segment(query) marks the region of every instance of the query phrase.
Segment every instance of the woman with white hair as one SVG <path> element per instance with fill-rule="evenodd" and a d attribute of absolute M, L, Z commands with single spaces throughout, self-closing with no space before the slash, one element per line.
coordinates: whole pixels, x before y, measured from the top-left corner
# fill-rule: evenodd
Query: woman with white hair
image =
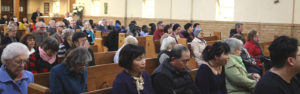
<path fill-rule="evenodd" d="M 260 78 L 259 74 L 255 73 L 248 73 L 243 62 L 241 56 L 240 58 L 241 53 L 241 49 L 243 45 L 242 41 L 235 38 L 228 38 L 228 39 L 224 41 L 229 45 L 230 49 L 230 54 L 229 56 L 230 58 L 225 66 L 226 84 L 228 94 L 251 94 L 252 88 L 253 90 L 257 82 Z"/>
<path fill-rule="evenodd" d="M 95 37 L 93 29 L 91 26 L 91 25 L 88 21 L 84 23 L 84 28 L 83 33 L 84 31 L 87 35 L 87 38 L 91 46 L 92 44 L 93 46 L 95 39 Z"/>
<path fill-rule="evenodd" d="M 52 94 L 63 94 L 61 93 L 70 94 L 77 94 L 85 92 L 87 92 L 87 70 L 86 66 L 88 65 L 88 62 L 92 61 L 92 57 L 88 50 L 87 49 L 82 47 L 78 47 L 78 48 L 73 49 L 66 57 L 62 63 L 57 65 L 51 69 L 50 74 L 50 89 Z"/>
<path fill-rule="evenodd" d="M 10 24 L 12 25 L 8 25 L 6 29 L 7 29 L 7 33 L 3 39 L 2 42 L 3 45 L 6 45 L 13 42 L 18 42 L 19 40 L 20 39 L 16 36 L 17 30 L 17 26 Z"/>
<path fill-rule="evenodd" d="M 203 59 L 202 57 L 202 53 L 206 46 L 207 45 L 206 42 L 203 38 L 204 38 L 204 34 L 202 30 L 203 29 L 198 29 L 200 30 L 196 30 L 195 29 L 194 34 L 195 37 L 191 43 L 191 47 L 194 55 L 195 57 L 194 56 L 196 63 L 197 61 L 198 66 L 197 66 L 198 68 L 201 64 L 206 63 Z"/>
<path fill-rule="evenodd" d="M 166 37 L 168 38 L 163 39 L 161 46 L 160 51 L 158 55 L 158 59 L 160 64 L 161 64 L 167 59 L 169 59 L 169 54 L 172 48 L 177 44 L 175 38 L 174 38 L 170 36 Z"/>
<path fill-rule="evenodd" d="M 134 37 L 130 35 L 128 36 L 124 39 L 124 43 L 120 49 L 118 49 L 114 57 L 114 61 L 113 59 L 114 63 L 118 63 L 119 59 L 119 54 L 122 49 L 125 45 L 130 44 L 138 45 L 138 40 Z"/>
<path fill-rule="evenodd" d="M 1 58 L 1 60 L 3 64 L 0 69 L 0 93 L 3 94 L 27 94 L 27 87 L 29 84 L 34 82 L 34 78 L 32 73 L 28 71 L 24 70 L 25 65 L 28 61 L 29 56 L 29 52 L 28 48 L 24 44 L 16 42 L 15 42 L 6 46 L 6 47 L 3 51 Z"/>

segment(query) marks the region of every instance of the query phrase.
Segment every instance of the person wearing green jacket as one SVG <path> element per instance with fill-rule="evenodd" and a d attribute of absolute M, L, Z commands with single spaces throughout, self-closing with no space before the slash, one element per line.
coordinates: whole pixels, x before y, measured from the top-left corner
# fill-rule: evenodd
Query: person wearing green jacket
<path fill-rule="evenodd" d="M 251 94 L 251 93 L 255 86 L 257 82 L 260 78 L 259 74 L 255 73 L 248 73 L 243 62 L 241 56 L 240 58 L 241 50 L 241 49 L 243 45 L 242 41 L 235 38 L 228 38 L 228 39 L 224 41 L 229 45 L 230 49 L 230 52 L 229 59 L 226 65 L 225 66 L 226 85 L 226 86 L 228 94 Z"/>

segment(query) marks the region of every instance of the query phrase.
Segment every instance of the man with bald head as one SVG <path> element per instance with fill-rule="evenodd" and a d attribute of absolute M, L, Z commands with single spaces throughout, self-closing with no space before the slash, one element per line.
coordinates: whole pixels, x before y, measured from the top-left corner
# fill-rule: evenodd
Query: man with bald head
<path fill-rule="evenodd" d="M 56 30 L 57 32 L 50 37 L 52 37 L 56 39 L 57 39 L 58 42 L 63 43 L 62 32 L 66 27 L 64 23 L 62 21 L 58 21 L 57 23 L 56 21 Z"/>
<path fill-rule="evenodd" d="M 36 18 L 40 16 L 44 16 L 42 15 L 44 14 L 40 13 L 40 8 L 37 8 L 36 12 L 33 13 L 31 18 L 34 23 L 36 23 Z"/>

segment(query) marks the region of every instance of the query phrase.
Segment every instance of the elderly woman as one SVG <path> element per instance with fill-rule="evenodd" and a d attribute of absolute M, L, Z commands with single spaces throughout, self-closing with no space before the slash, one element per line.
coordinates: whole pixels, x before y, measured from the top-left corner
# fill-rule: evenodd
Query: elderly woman
<path fill-rule="evenodd" d="M 42 45 L 34 50 L 36 50 L 35 53 L 32 54 L 31 53 L 29 61 L 31 61 L 26 65 L 27 69 L 28 70 L 34 73 L 34 74 L 37 73 L 49 72 L 52 67 L 58 64 L 56 54 L 59 48 L 59 44 L 57 40 L 53 38 L 48 38 L 41 44 Z"/>
<path fill-rule="evenodd" d="M 63 94 L 61 93 L 68 94 L 78 94 L 80 93 L 87 92 L 87 68 L 86 68 L 88 61 L 89 63 L 92 59 L 91 55 L 90 54 L 86 48 L 79 47 L 74 49 L 66 56 L 66 57 L 63 62 L 64 63 L 59 64 L 51 69 L 50 74 L 50 89 L 52 94 Z"/>
<path fill-rule="evenodd" d="M 112 94 L 154 94 L 152 87 L 151 79 L 147 72 L 145 72 L 146 65 L 145 58 L 145 50 L 142 46 L 132 45 L 134 44 L 129 44 L 125 46 L 124 46 L 120 53 L 119 65 L 126 69 L 119 73 L 118 75 L 114 81 L 113 85 Z"/>
<path fill-rule="evenodd" d="M 13 42 L 18 42 L 19 41 L 19 37 L 18 39 L 16 35 L 17 31 L 17 26 L 13 25 L 8 25 L 6 29 L 7 29 L 7 33 L 3 39 L 2 42 L 3 45 L 6 45 Z"/>
<path fill-rule="evenodd" d="M 257 82 L 260 78 L 259 74 L 253 73 L 248 73 L 243 62 L 241 56 L 240 58 L 241 53 L 241 49 L 243 45 L 242 41 L 235 38 L 228 38 L 228 39 L 224 41 L 229 45 L 230 49 L 230 54 L 229 56 L 230 58 L 225 66 L 226 81 L 226 85 L 228 93 L 231 94 L 251 94 L 252 89 L 254 88 Z"/>
<path fill-rule="evenodd" d="M 191 47 L 194 55 L 195 55 L 195 59 L 198 65 L 198 67 L 202 64 L 206 62 L 202 59 L 202 53 L 207 44 L 206 45 L 206 41 L 202 38 L 204 38 L 204 34 L 202 30 L 202 29 L 198 30 L 195 30 L 194 35 L 195 37 L 191 43 Z"/>
<path fill-rule="evenodd" d="M 169 54 L 171 50 L 175 45 L 176 44 L 177 44 L 174 38 L 170 36 L 166 38 L 162 41 L 162 43 L 159 54 L 158 55 L 158 59 L 160 64 L 161 64 L 167 59 L 169 59 Z"/>
<path fill-rule="evenodd" d="M 124 40 L 124 43 L 122 47 L 119 49 L 117 51 L 114 57 L 114 61 L 113 59 L 114 63 L 118 63 L 119 59 L 119 56 L 120 52 L 125 45 L 130 44 L 138 45 L 138 40 L 134 37 L 130 35 L 131 36 L 127 36 Z"/>
<path fill-rule="evenodd" d="M 200 89 L 201 93 L 202 94 L 227 94 L 227 91 L 225 83 L 225 72 L 224 67 L 227 62 L 229 59 L 229 53 L 230 49 L 228 45 L 226 43 L 222 42 L 217 42 L 212 45 L 214 46 L 207 46 L 204 50 L 202 54 L 203 59 L 208 63 L 203 63 L 200 67 L 197 72 L 196 79 L 196 84 L 199 89 Z"/>
<path fill-rule="evenodd" d="M 262 72 L 262 68 L 261 68 L 263 64 L 262 63 L 260 59 L 264 57 L 264 55 L 263 50 L 261 46 L 258 42 L 259 40 L 257 31 L 253 30 L 249 32 L 247 38 L 247 40 L 244 46 L 252 57 L 254 57 L 255 61 L 256 61 L 256 65 L 251 67 L 248 67 L 248 72 L 253 73 L 257 73 L 261 74 Z"/>
<path fill-rule="evenodd" d="M 30 54 L 35 53 L 35 48 L 34 50 L 35 46 L 35 37 L 31 34 L 27 34 L 23 36 L 21 40 L 21 43 L 25 44 L 28 48 L 30 52 L 28 53 Z"/>
<path fill-rule="evenodd" d="M 59 45 L 59 49 L 57 54 L 59 58 L 60 57 L 64 57 L 66 52 L 72 47 L 72 37 L 74 33 L 72 29 L 64 29 L 62 32 L 62 34 L 64 42 Z"/>
<path fill-rule="evenodd" d="M 92 44 L 93 46 L 95 39 L 95 37 L 94 32 L 89 22 L 88 21 L 84 23 L 84 28 L 83 32 L 84 32 L 87 34 L 87 38 L 91 46 Z"/>
<path fill-rule="evenodd" d="M 0 77 L 1 75 L 0 82 L 0 93 L 3 94 L 27 94 L 27 87 L 29 84 L 34 82 L 34 78 L 32 73 L 23 69 L 25 65 L 28 61 L 29 53 L 28 49 L 24 44 L 15 42 L 8 45 L 6 47 L 3 52 L 1 58 L 1 62 L 2 60 L 3 64 L 0 69 Z"/>

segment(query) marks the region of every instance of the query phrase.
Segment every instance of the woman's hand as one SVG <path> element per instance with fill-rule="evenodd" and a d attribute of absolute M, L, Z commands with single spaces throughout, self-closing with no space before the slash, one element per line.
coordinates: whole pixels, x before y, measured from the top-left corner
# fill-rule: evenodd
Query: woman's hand
<path fill-rule="evenodd" d="M 256 73 L 253 73 L 252 75 L 252 79 L 258 81 L 259 81 L 260 77 L 260 75 Z"/>

